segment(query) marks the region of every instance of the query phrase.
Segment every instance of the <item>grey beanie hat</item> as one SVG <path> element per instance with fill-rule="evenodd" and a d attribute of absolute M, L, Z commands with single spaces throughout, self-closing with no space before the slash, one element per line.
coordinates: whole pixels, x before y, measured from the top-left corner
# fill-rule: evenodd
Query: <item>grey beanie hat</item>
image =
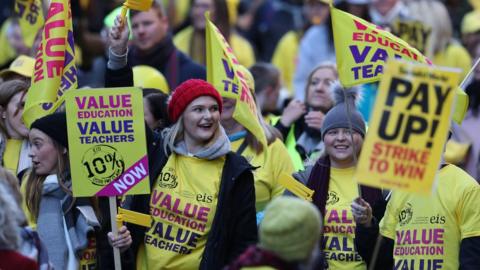
<path fill-rule="evenodd" d="M 353 87 L 345 89 L 337 82 L 332 87 L 334 96 L 335 106 L 329 110 L 325 116 L 321 127 L 322 139 L 328 130 L 336 128 L 350 128 L 350 122 L 353 129 L 364 137 L 366 132 L 366 128 L 365 121 L 363 117 L 356 107 L 356 102 L 360 101 L 360 91 L 359 87 Z M 346 107 L 348 102 L 348 108 Z"/>

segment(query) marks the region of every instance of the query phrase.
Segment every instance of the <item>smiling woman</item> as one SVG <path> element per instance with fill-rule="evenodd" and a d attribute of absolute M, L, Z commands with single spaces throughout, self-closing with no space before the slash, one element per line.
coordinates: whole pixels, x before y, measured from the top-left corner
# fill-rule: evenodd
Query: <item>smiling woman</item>
<path fill-rule="evenodd" d="M 325 146 L 324 151 L 313 167 L 308 167 L 303 171 L 293 176 L 315 191 L 313 198 L 313 202 L 317 207 L 324 217 L 323 247 L 326 260 L 332 269 L 346 268 L 351 269 L 366 269 L 366 264 L 354 247 L 355 223 L 350 207 L 353 200 L 361 195 L 372 205 L 376 205 L 383 199 L 381 190 L 358 185 L 354 178 L 356 164 L 363 142 L 366 131 L 365 123 L 361 114 L 356 109 L 355 102 L 359 98 L 359 88 L 344 89 L 338 82 L 331 86 L 334 93 L 335 106 L 326 113 L 321 128 L 322 139 Z"/>
<path fill-rule="evenodd" d="M 220 269 L 240 254 L 248 246 L 256 242 L 257 238 L 255 207 L 255 192 L 251 167 L 245 159 L 230 151 L 230 142 L 220 122 L 220 114 L 223 104 L 222 99 L 216 89 L 206 81 L 191 79 L 179 85 L 171 95 L 168 105 L 168 114 L 173 125 L 163 130 L 157 141 L 149 143 L 149 155 L 150 163 L 151 195 L 132 196 L 124 206 L 131 210 L 148 214 L 153 218 L 150 228 L 141 229 L 137 226 L 128 227 L 133 236 L 132 254 L 137 254 L 136 261 L 141 269 Z"/>

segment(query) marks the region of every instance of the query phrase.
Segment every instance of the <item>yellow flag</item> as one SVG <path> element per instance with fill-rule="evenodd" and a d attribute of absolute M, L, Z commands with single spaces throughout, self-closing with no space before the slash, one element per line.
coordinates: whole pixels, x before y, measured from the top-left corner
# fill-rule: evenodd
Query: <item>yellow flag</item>
<path fill-rule="evenodd" d="M 388 58 L 400 58 L 409 61 L 431 64 L 431 61 L 414 48 L 404 41 L 379 27 L 353 15 L 331 7 L 334 41 L 340 82 L 346 87 L 369 82 L 378 81 L 383 73 L 384 66 Z"/>
<path fill-rule="evenodd" d="M 240 70 L 238 61 L 228 43 L 216 26 L 210 20 L 206 14 L 206 34 L 207 50 L 206 54 L 207 58 L 207 80 L 215 87 L 222 97 L 234 99 L 237 100 L 233 118 L 248 130 L 266 147 L 267 146 L 266 137 L 258 119 L 257 112 L 257 108 L 251 92 L 245 79 L 247 77 Z"/>
<path fill-rule="evenodd" d="M 358 182 L 366 185 L 390 189 L 395 189 L 426 194 L 431 192 L 447 137 L 456 96 L 459 77 L 459 70 L 447 68 L 436 67 L 396 60 L 391 60 L 387 65 L 386 71 L 381 81 L 367 135 L 363 145 L 356 173 L 356 178 Z"/>
<path fill-rule="evenodd" d="M 15 13 L 18 17 L 20 26 L 22 33 L 24 43 L 27 47 L 31 48 L 34 42 L 36 36 L 38 32 L 42 27 L 44 23 L 43 11 L 42 4 L 42 0 L 15 0 Z"/>
<path fill-rule="evenodd" d="M 70 6 L 68 0 L 52 0 L 50 5 L 48 14 L 42 36 L 42 40 L 37 52 L 35 63 L 34 75 L 32 77 L 31 86 L 27 94 L 25 107 L 23 115 L 23 119 L 27 127 L 31 125 L 33 121 L 51 113 L 61 104 L 65 90 L 77 88 L 77 71 L 74 60 L 75 56 L 73 35 Z"/>

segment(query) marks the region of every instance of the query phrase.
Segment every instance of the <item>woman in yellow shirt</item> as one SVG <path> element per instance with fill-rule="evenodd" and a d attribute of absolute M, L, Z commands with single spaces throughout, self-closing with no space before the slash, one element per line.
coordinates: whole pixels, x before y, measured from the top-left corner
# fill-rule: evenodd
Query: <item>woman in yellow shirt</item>
<path fill-rule="evenodd" d="M 359 185 L 355 181 L 354 177 L 355 167 L 363 142 L 366 131 L 365 123 L 361 114 L 356 110 L 354 102 L 357 99 L 359 88 L 344 89 L 337 83 L 332 86 L 336 104 L 325 116 L 321 128 L 322 139 L 325 147 L 323 152 L 313 167 L 309 167 L 294 176 L 315 192 L 313 196 L 313 202 L 322 214 L 324 218 L 324 226 L 321 244 L 325 258 L 328 263 L 330 269 L 356 269 L 363 270 L 367 269 L 364 259 L 360 256 L 354 244 L 355 229 L 356 225 L 350 208 L 352 201 L 361 194 L 372 205 L 382 202 L 383 198 L 381 190 Z"/>
<path fill-rule="evenodd" d="M 127 198 L 124 206 L 134 211 L 152 215 L 152 222 L 150 228 L 141 228 L 133 225 L 128 227 L 133 239 L 131 251 L 136 258 L 136 269 L 220 269 L 241 253 L 248 246 L 257 240 L 255 213 L 255 192 L 253 183 L 252 168 L 244 158 L 230 151 L 230 143 L 226 134 L 220 123 L 220 114 L 223 102 L 219 94 L 212 85 L 203 80 L 191 79 L 178 86 L 172 94 L 168 106 L 168 114 L 173 125 L 163 130 L 161 136 L 149 141 L 149 153 L 151 194 L 147 195 L 140 195 Z"/>

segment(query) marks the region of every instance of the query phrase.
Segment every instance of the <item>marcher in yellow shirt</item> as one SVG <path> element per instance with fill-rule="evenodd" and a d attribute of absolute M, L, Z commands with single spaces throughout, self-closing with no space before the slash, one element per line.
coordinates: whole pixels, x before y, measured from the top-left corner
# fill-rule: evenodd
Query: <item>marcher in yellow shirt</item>
<path fill-rule="evenodd" d="M 367 269 L 364 259 L 360 256 L 354 243 L 356 224 L 349 206 L 360 194 L 373 205 L 383 202 L 382 191 L 374 188 L 358 185 L 354 178 L 356 163 L 361 150 L 366 130 L 365 122 L 362 116 L 356 109 L 354 102 L 358 94 L 359 88 L 343 89 L 338 82 L 333 87 L 337 104 L 325 115 L 321 129 L 322 138 L 325 147 L 324 152 L 312 167 L 308 167 L 303 171 L 293 176 L 314 191 L 313 202 L 323 215 L 324 219 L 323 237 L 321 243 L 323 252 L 330 269 L 356 269 L 363 270 Z M 349 109 L 347 114 L 347 105 Z"/>
<path fill-rule="evenodd" d="M 134 196 L 126 200 L 125 207 L 131 210 L 151 215 L 152 223 L 149 228 L 141 229 L 137 226 L 128 226 L 133 236 L 132 252 L 136 255 L 136 269 L 219 269 L 235 258 L 248 246 L 257 241 L 257 235 L 255 215 L 255 192 L 251 165 L 241 156 L 231 152 L 230 142 L 220 123 L 220 113 L 222 109 L 222 98 L 212 85 L 203 80 L 191 79 L 178 86 L 173 93 L 168 104 L 168 115 L 173 125 L 162 132 L 163 135 L 148 143 L 149 147 L 151 190 L 149 195 Z"/>
<path fill-rule="evenodd" d="M 376 264 L 377 269 L 428 269 L 477 269 L 480 264 L 480 254 L 478 250 L 480 243 L 480 212 L 478 208 L 480 201 L 480 185 L 469 175 L 461 169 L 451 164 L 443 164 L 438 173 L 438 180 L 436 188 L 430 196 L 426 196 L 400 191 L 393 191 L 386 208 L 384 217 L 380 222 L 376 219 L 372 218 L 370 205 L 364 201 L 352 206 L 353 213 L 357 221 L 356 243 L 362 256 L 370 260 L 378 233 L 384 238 L 379 244 L 381 252 L 377 257 Z"/>
<path fill-rule="evenodd" d="M 258 117 L 267 138 L 268 147 L 265 149 L 256 137 L 237 121 L 233 117 L 236 105 L 236 100 L 232 99 L 224 98 L 224 105 L 221 117 L 221 122 L 228 135 L 232 145 L 232 150 L 246 158 L 252 165 L 257 168 L 254 172 L 255 189 L 256 199 L 256 212 L 263 211 L 268 202 L 284 193 L 285 188 L 278 183 L 281 174 L 284 173 L 290 174 L 294 172 L 293 164 L 286 148 L 279 138 L 279 134 L 275 129 L 264 122 L 262 116 Z M 248 70 L 244 69 L 250 90 L 254 92 L 256 85 L 261 85 L 258 81 L 252 82 L 253 78 Z M 265 88 L 260 91 L 267 91 Z"/>

